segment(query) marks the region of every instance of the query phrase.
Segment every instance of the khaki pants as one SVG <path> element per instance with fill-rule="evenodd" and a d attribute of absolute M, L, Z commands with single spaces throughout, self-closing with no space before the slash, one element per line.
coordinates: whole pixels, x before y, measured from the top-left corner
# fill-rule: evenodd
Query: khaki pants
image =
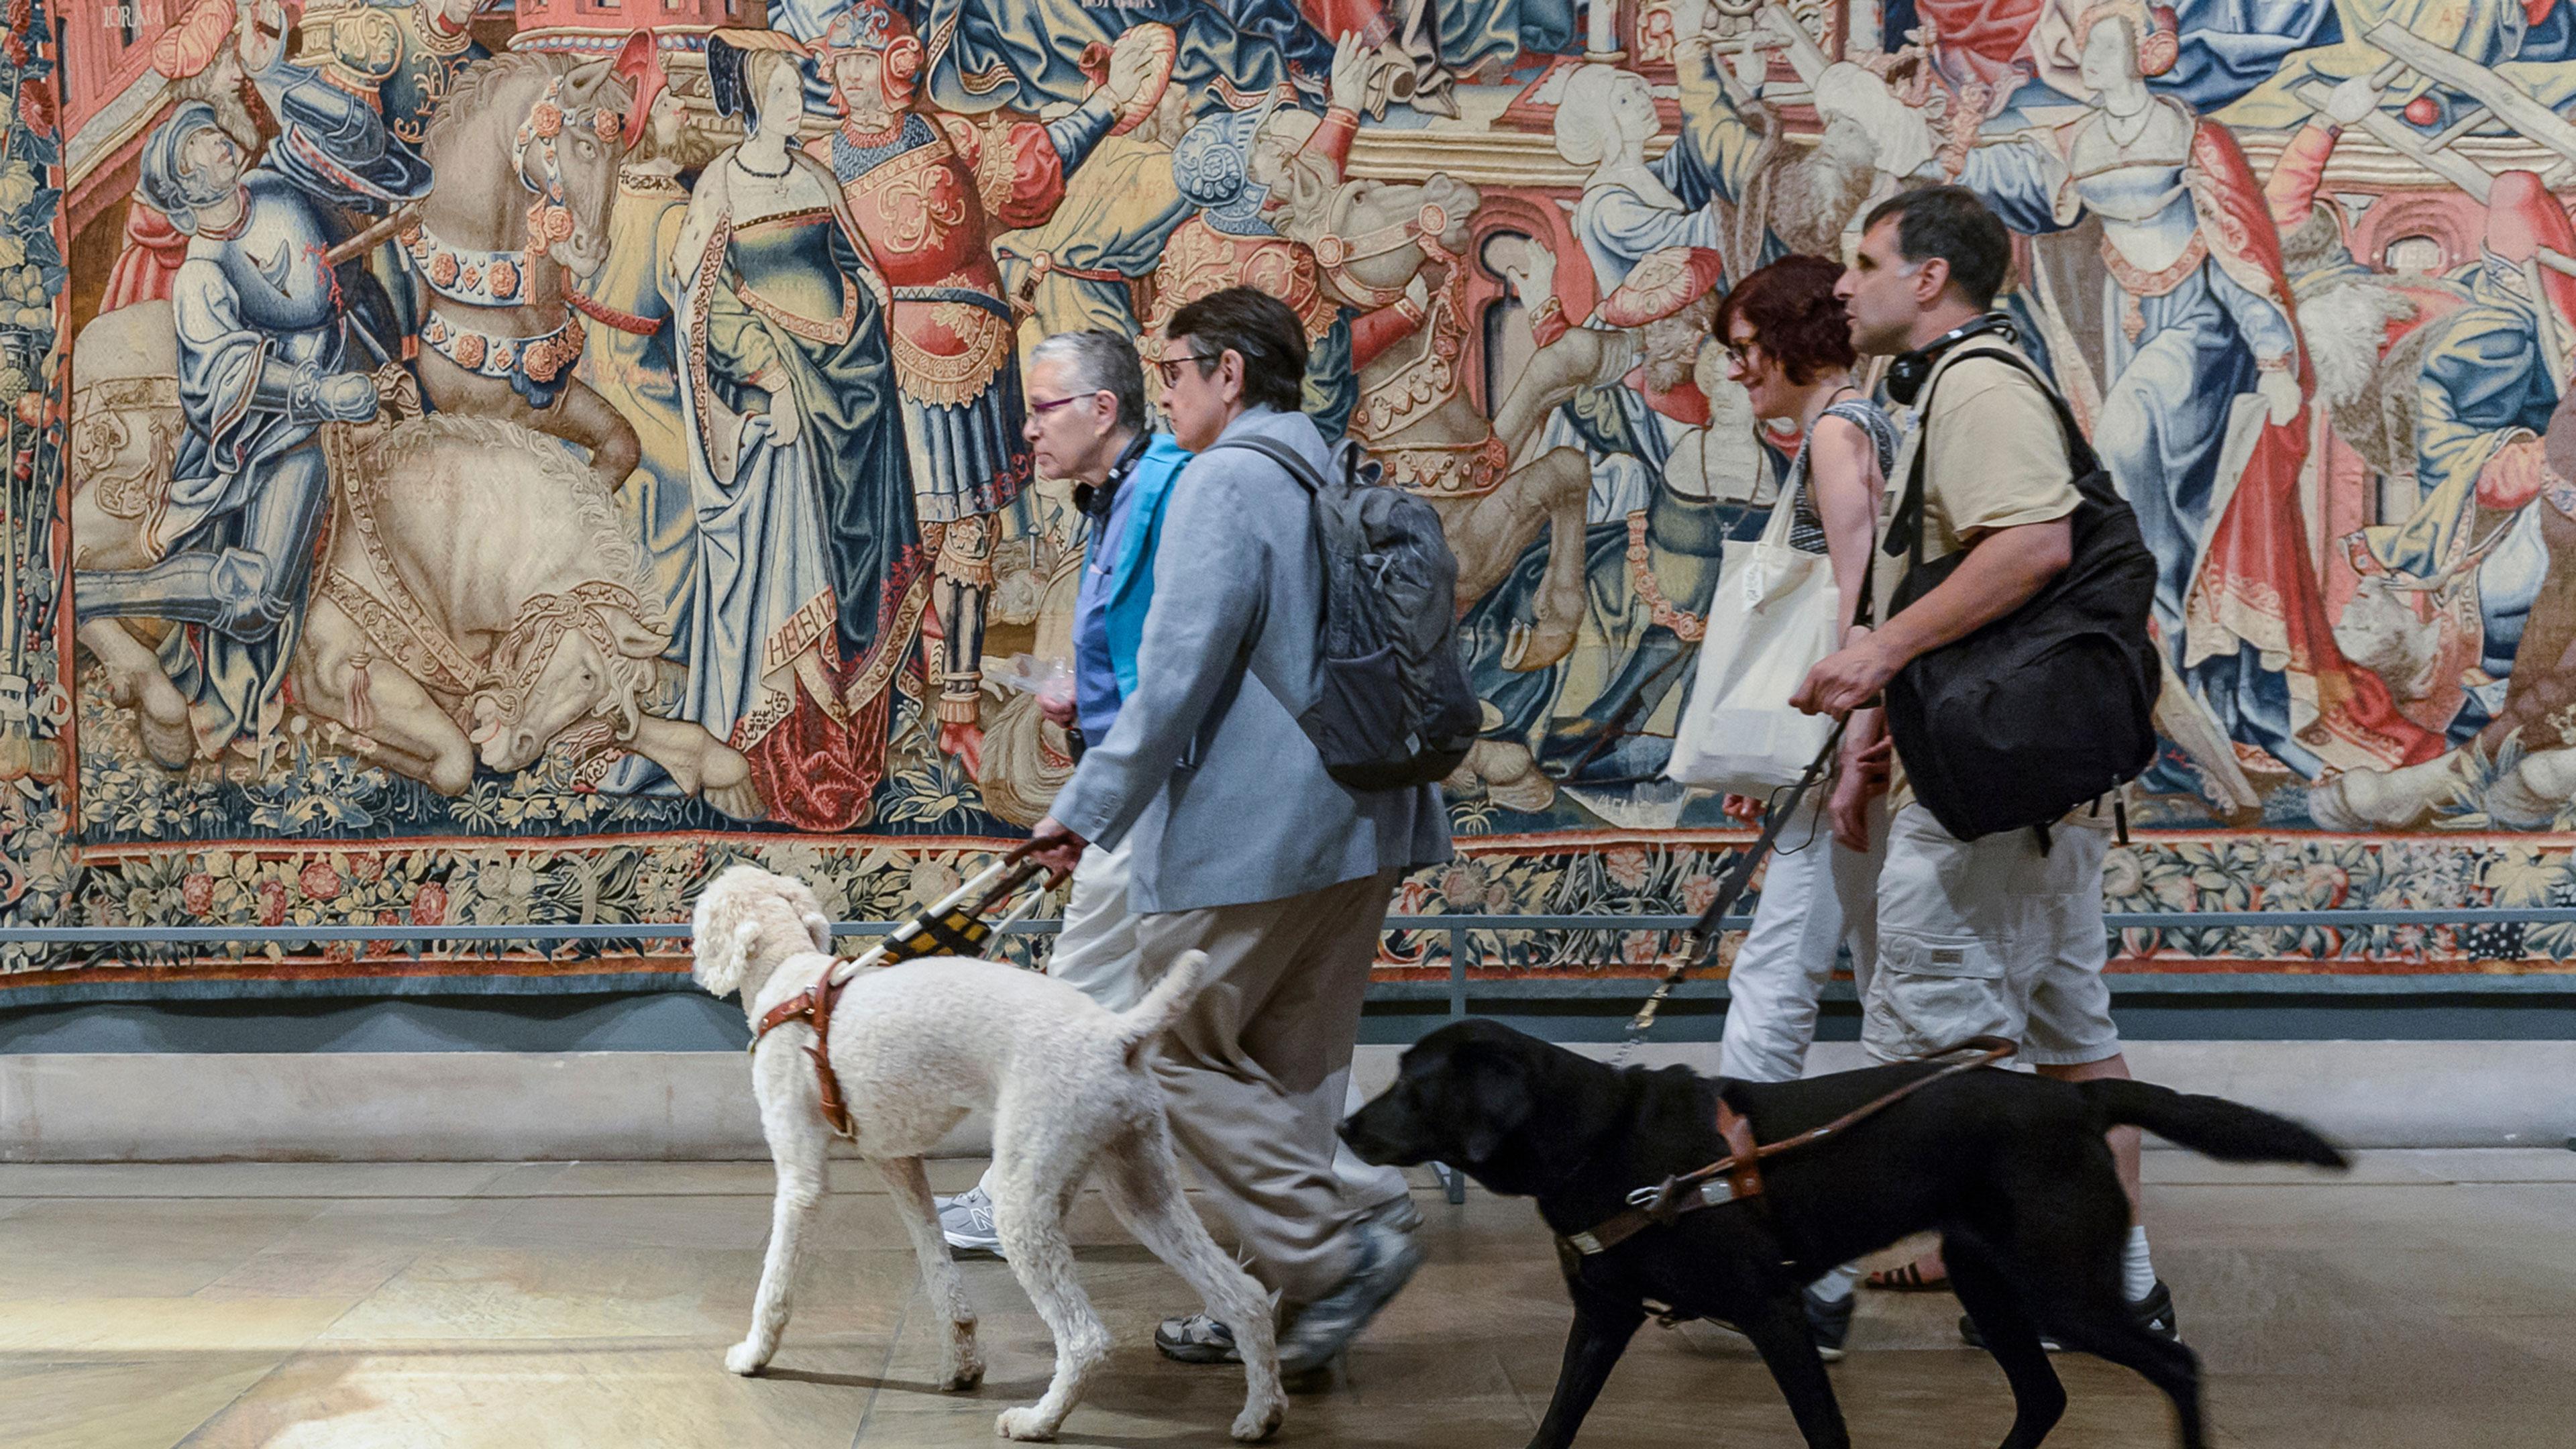
<path fill-rule="evenodd" d="M 1963 842 L 1950 835 L 1922 805 L 1909 802 L 1894 817 L 1879 886 L 1876 963 L 1863 989 L 1863 1046 L 1879 1062 L 1905 1059 L 1986 1033 L 2021 1043 L 2020 1060 L 2037 1065 L 2081 1065 L 2120 1055 L 2121 1045 L 2102 974 L 2108 949 L 2101 901 L 2108 830 L 2071 821 L 2056 827 L 2045 855 L 2031 830 L 2014 830 Z"/>
<path fill-rule="evenodd" d="M 1120 1014 L 1132 1009 L 1145 993 L 1138 954 L 1138 917 L 1127 904 L 1132 855 L 1127 841 L 1113 848 L 1087 845 L 1073 874 L 1061 930 L 1046 963 L 1047 974 L 1076 987 L 1104 1008 Z M 1344 1197 L 1367 1213 L 1410 1194 L 1410 1184 L 1399 1169 L 1362 1163 L 1336 1136 L 1333 1143 L 1335 1173 Z M 1325 1094 L 1341 1102 L 1343 1116 L 1361 1104 L 1345 1066 Z M 990 1168 L 979 1186 L 990 1196 Z"/>
<path fill-rule="evenodd" d="M 1362 1004 L 1386 911 L 1400 873 L 1386 872 L 1296 896 L 1249 904 L 1140 916 L 1137 929 L 1143 970 L 1154 978 L 1183 951 L 1198 948 L 1209 955 L 1202 992 L 1164 1039 L 1157 1070 L 1167 1092 L 1173 1136 L 1207 1187 L 1206 1202 L 1229 1224 L 1254 1276 L 1291 1306 L 1312 1303 L 1334 1289 L 1354 1266 L 1351 1227 L 1373 1204 L 1346 1190 L 1335 1169 L 1336 1137 Z"/>

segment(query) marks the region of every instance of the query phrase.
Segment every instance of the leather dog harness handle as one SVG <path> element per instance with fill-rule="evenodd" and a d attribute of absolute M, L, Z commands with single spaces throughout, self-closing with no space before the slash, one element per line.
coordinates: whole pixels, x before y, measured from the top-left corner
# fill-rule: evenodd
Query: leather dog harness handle
<path fill-rule="evenodd" d="M 767 1011 L 756 1025 L 747 1050 L 756 1051 L 761 1040 L 775 1029 L 800 1020 L 811 1027 L 816 1040 L 805 1050 L 815 1066 L 819 1080 L 821 1113 L 834 1134 L 855 1140 L 855 1128 L 829 1055 L 828 1033 L 838 998 L 856 973 L 844 971 L 855 958 L 836 958 L 827 966 L 820 980 Z M 979 918 L 1046 868 L 1023 858 L 970 908 L 928 911 L 895 934 L 887 944 L 859 960 L 870 966 L 888 966 L 933 954 L 933 947 L 945 947 L 950 955 L 979 956 L 993 932 Z M 1007 859 L 1024 856 L 1026 846 L 1015 849 Z"/>
<path fill-rule="evenodd" d="M 1601 1253 L 1651 1227 L 1671 1225 L 1680 1215 L 1697 1209 L 1756 1198 L 1764 1193 L 1759 1161 L 1841 1133 L 1930 1084 L 1967 1071 L 1985 1067 L 2016 1053 L 2016 1044 L 1997 1036 L 1978 1036 L 1915 1059 L 1927 1063 L 1965 1051 L 1975 1054 L 1907 1083 L 1820 1126 L 1770 1144 L 1756 1145 L 1751 1122 L 1719 1096 L 1715 1125 L 1729 1152 L 1727 1157 L 1630 1194 L 1630 1207 L 1585 1231 L 1558 1238 L 1560 1246 L 1582 1256 Z"/>

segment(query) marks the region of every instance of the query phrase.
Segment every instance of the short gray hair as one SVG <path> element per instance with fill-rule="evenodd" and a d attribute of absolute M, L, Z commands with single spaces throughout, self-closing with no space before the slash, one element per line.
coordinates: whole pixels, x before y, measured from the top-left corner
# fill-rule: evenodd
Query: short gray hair
<path fill-rule="evenodd" d="M 1031 367 L 1044 363 L 1065 367 L 1073 387 L 1080 393 L 1107 391 L 1116 398 L 1118 424 L 1141 433 L 1146 428 L 1145 397 L 1141 362 L 1133 339 L 1105 328 L 1052 334 L 1037 344 L 1030 353 Z"/>

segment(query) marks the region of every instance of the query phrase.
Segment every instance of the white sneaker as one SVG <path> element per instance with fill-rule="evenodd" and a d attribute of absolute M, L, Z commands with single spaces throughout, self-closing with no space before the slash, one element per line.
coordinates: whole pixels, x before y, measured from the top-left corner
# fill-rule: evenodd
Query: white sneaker
<path fill-rule="evenodd" d="M 943 1234 L 952 1250 L 990 1253 L 1002 1257 L 1000 1238 L 994 1221 L 992 1200 L 980 1184 L 964 1193 L 946 1198 L 933 1197 Z"/>

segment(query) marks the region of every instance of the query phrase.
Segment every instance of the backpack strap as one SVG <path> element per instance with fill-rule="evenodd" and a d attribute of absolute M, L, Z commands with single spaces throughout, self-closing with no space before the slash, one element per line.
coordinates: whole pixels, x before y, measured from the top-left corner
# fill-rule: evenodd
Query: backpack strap
<path fill-rule="evenodd" d="M 2069 405 L 2035 366 L 2015 352 L 2002 349 L 1982 349 L 1977 355 L 1990 356 L 2014 366 L 2029 376 L 2050 403 L 2059 420 L 2074 478 L 2079 485 L 2091 474 L 2106 471 L 2073 416 Z"/>
<path fill-rule="evenodd" d="M 2067 404 L 2036 367 L 2016 353 L 2003 348 L 1980 348 L 1959 357 L 1982 356 L 2005 362 L 2027 374 L 2050 404 L 2059 421 L 2074 484 L 2081 493 L 2089 479 L 2105 472 Z M 1910 568 L 1922 564 L 1923 516 L 1926 505 L 1925 473 L 1929 439 L 1918 444 L 1909 469 L 1906 489 L 1890 520 L 1882 547 L 1886 556 L 1907 555 Z M 1928 385 L 1920 406 L 1918 431 L 1928 428 L 1931 394 L 1946 367 Z"/>
<path fill-rule="evenodd" d="M 1283 468 L 1289 476 L 1311 495 L 1320 495 L 1325 483 L 1311 463 L 1294 449 L 1274 439 L 1258 436 L 1240 435 L 1222 439 L 1198 455 L 1202 457 L 1219 450 L 1236 449 L 1259 453 Z"/>
<path fill-rule="evenodd" d="M 2061 429 L 2073 482 L 2081 495 L 2094 478 L 2108 476 L 2063 398 L 2030 361 L 2005 348 L 1981 348 L 1964 356 L 1986 356 L 2003 361 L 2026 374 L 2051 405 Z M 1889 527 L 1883 551 L 1891 557 L 1902 551 L 1909 556 L 1909 567 L 1921 566 L 1927 445 L 1918 444 L 1909 472 L 1907 487 Z M 2031 826 L 2034 842 L 2043 858 L 2053 849 L 2053 835 L 2047 822 Z M 1928 428 L 1930 391 L 1936 382 L 1929 383 L 1920 408 L 1921 428 Z"/>
<path fill-rule="evenodd" d="M 1324 483 L 1312 465 L 1294 449 L 1271 438 L 1242 435 L 1222 439 L 1196 455 L 1202 458 L 1211 453 L 1230 448 L 1258 453 L 1278 465 L 1313 499 L 1320 498 Z M 1208 716 L 1210 723 L 1222 716 L 1231 705 L 1250 666 L 1251 642 L 1248 638 L 1231 664 Z M 1203 740 L 1194 735 L 1184 755 L 1184 761 L 1196 764 Z M 1318 550 L 1322 547 L 1321 537 L 1317 537 Z"/>
<path fill-rule="evenodd" d="M 1881 550 L 1887 556 L 1910 555 L 1910 564 L 1920 565 L 1920 536 L 1925 505 L 1925 472 L 1928 441 L 1919 442 L 1909 470 L 1906 488 L 1890 519 Z"/>

